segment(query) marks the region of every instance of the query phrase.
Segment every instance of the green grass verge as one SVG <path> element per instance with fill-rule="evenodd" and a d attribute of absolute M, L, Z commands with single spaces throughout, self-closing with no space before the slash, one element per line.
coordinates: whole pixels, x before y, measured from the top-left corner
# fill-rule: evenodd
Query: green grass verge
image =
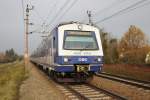
<path fill-rule="evenodd" d="M 26 78 L 25 73 L 24 66 L 23 62 L 20 62 L 16 61 L 16 62 L 5 64 L 1 64 L 0 67 L 0 100 L 18 100 L 19 98 L 19 88 L 23 80 Z"/>

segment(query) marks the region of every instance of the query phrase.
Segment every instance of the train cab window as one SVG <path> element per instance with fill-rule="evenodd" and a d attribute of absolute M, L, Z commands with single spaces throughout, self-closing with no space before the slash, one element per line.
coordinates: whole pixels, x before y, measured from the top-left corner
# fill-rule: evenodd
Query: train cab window
<path fill-rule="evenodd" d="M 94 32 L 84 31 L 67 31 L 65 32 L 64 43 L 64 49 L 68 49 L 69 51 L 69 49 L 74 50 L 72 49 L 77 50 L 98 50 L 98 46 L 95 34 Z"/>

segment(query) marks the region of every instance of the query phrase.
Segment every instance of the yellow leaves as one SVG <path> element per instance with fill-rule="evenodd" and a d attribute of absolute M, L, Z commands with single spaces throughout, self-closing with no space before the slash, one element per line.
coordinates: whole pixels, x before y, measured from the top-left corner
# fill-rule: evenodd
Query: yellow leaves
<path fill-rule="evenodd" d="M 146 45 L 146 42 L 145 35 L 140 29 L 135 26 L 131 25 L 128 32 L 126 32 L 124 36 L 121 40 L 122 42 L 120 43 L 123 43 L 119 45 L 121 45 L 125 48 L 129 50 L 131 49 L 135 49 L 140 48 Z"/>
<path fill-rule="evenodd" d="M 150 47 L 147 43 L 146 36 L 142 30 L 135 26 L 131 25 L 128 30 L 121 39 L 120 41 L 116 41 L 118 40 L 114 38 L 114 39 L 110 37 L 108 33 L 104 32 L 100 32 L 103 34 L 101 34 L 103 46 L 104 56 L 105 63 L 117 63 L 115 62 L 123 63 L 121 62 L 125 63 L 140 64 L 145 63 L 145 59 L 148 52 L 150 52 Z"/>
<path fill-rule="evenodd" d="M 145 56 L 150 49 L 147 46 L 145 35 L 140 29 L 135 26 L 131 25 L 128 31 L 128 32 L 125 33 L 120 42 L 118 48 L 119 55 L 119 59 L 124 62 L 131 63 L 138 63 L 142 62 L 140 63 L 144 62 Z"/>

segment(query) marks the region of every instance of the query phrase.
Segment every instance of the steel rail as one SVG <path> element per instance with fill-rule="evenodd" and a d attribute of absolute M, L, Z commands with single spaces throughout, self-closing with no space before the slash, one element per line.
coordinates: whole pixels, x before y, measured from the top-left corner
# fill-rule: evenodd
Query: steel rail
<path fill-rule="evenodd" d="M 128 100 L 127 97 L 121 95 L 113 92 L 105 89 L 99 88 L 88 83 L 87 84 L 87 85 L 95 89 L 95 90 L 102 91 L 107 94 L 120 100 Z"/>
<path fill-rule="evenodd" d="M 133 85 L 138 87 L 146 89 L 150 89 L 150 82 L 146 81 L 143 81 L 129 78 L 115 75 L 113 75 L 106 73 L 98 73 L 100 74 L 96 74 L 96 76 L 108 79 L 120 82 L 127 84 Z"/>
<path fill-rule="evenodd" d="M 92 89 L 96 91 L 104 94 L 108 97 L 114 98 L 118 100 L 128 100 L 127 97 L 122 96 L 119 94 L 117 94 L 113 92 L 103 89 L 97 87 L 93 85 L 86 83 L 81 85 L 83 86 L 83 85 Z M 74 85 L 70 85 L 66 84 L 68 85 L 63 85 L 65 88 L 72 92 L 73 92 L 73 94 L 77 96 L 79 99 L 84 100 L 89 100 L 93 98 L 91 98 L 86 96 L 79 91 L 72 88 Z M 90 91 L 89 94 L 90 96 Z"/>

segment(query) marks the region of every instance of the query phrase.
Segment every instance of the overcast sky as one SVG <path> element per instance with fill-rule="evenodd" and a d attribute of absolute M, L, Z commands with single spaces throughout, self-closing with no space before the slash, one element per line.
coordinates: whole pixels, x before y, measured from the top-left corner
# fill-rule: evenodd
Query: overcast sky
<path fill-rule="evenodd" d="M 24 8 L 26 8 L 26 4 L 28 3 L 33 5 L 34 9 L 30 12 L 30 22 L 34 23 L 34 25 L 29 27 L 30 31 L 35 31 L 35 33 L 29 35 L 29 42 L 30 52 L 31 52 L 38 46 L 42 39 L 42 34 L 36 32 L 38 32 L 39 32 L 43 30 L 49 31 L 50 30 L 56 25 L 61 22 L 76 21 L 87 23 L 88 22 L 88 18 L 86 12 L 88 10 L 92 11 L 92 19 L 94 23 L 102 20 L 106 18 L 108 18 L 108 20 L 102 21 L 104 22 L 97 23 L 98 26 L 105 29 L 105 31 L 110 32 L 113 37 L 115 37 L 120 38 L 128 29 L 130 25 L 135 25 L 143 30 L 146 34 L 149 39 L 150 37 L 150 0 L 143 0 L 144 2 L 138 5 L 134 8 L 128 10 L 120 14 L 109 19 L 109 17 L 110 16 L 130 6 L 131 6 L 137 2 L 140 2 L 141 0 L 23 0 Z M 24 31 L 23 16 L 23 12 L 21 0 L 1 0 L 0 3 L 0 52 L 10 48 L 14 48 L 19 54 L 23 54 L 24 50 Z M 42 26 L 42 25 L 45 21 L 45 25 Z"/>

